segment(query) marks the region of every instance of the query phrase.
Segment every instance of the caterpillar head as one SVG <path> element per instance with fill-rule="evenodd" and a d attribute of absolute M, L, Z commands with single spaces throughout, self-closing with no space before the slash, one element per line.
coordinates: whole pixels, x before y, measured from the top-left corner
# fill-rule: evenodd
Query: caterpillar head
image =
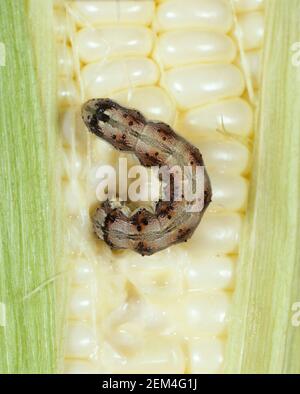
<path fill-rule="evenodd" d="M 93 133 L 101 137 L 103 136 L 104 129 L 106 125 L 110 123 L 113 119 L 113 112 L 119 109 L 117 104 L 109 99 L 95 98 L 97 99 L 92 99 L 83 104 L 81 112 L 83 121 L 89 130 Z"/>
<path fill-rule="evenodd" d="M 135 110 L 125 108 L 110 99 L 95 98 L 88 101 L 82 106 L 82 118 L 90 132 L 107 141 L 117 149 L 125 151 L 133 151 L 140 134 L 143 131 L 146 121 L 142 114 Z"/>

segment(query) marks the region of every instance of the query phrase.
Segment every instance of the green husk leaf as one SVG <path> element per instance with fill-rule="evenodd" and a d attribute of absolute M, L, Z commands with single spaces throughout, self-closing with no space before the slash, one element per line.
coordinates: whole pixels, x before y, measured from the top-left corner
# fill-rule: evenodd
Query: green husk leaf
<path fill-rule="evenodd" d="M 60 254 L 57 239 L 60 239 L 58 205 L 54 192 L 59 192 L 56 180 L 57 147 L 55 87 L 55 58 L 53 38 L 53 5 L 51 0 L 38 1 L 0 0 L 0 41 L 5 45 L 6 55 L 6 65 L 0 68 L 0 126 L 1 134 L 0 143 L 1 167 L 0 188 L 2 192 L 0 203 L 0 303 L 5 306 L 6 315 L 0 327 L 0 373 L 52 373 L 57 371 L 59 356 L 61 330 L 58 330 L 60 317 L 56 310 L 57 283 L 56 279 L 59 271 Z"/>
<path fill-rule="evenodd" d="M 300 373 L 300 328 L 292 324 L 293 306 L 300 298 L 300 251 L 299 247 L 300 231 L 300 104 L 300 68 L 293 64 L 291 46 L 300 41 L 299 0 L 267 0 L 265 12 L 266 28 L 264 50 L 263 75 L 254 150 L 254 160 L 249 203 L 240 253 L 234 302 L 230 327 L 225 366 L 225 373 Z"/>

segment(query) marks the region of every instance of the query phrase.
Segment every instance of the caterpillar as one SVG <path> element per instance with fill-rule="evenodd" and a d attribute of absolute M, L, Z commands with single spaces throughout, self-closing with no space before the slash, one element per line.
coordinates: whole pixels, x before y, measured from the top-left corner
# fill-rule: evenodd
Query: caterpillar
<path fill-rule="evenodd" d="M 173 174 L 170 178 L 169 201 L 160 200 L 156 202 L 154 213 L 144 207 L 129 216 L 122 207 L 116 207 L 114 203 L 108 200 L 101 203 L 96 209 L 92 217 L 93 227 L 97 237 L 103 240 L 113 249 L 131 249 L 142 255 L 151 255 L 172 245 L 188 240 L 194 232 L 211 200 L 212 193 L 210 181 L 200 151 L 182 137 L 176 134 L 169 125 L 161 122 L 147 121 L 139 111 L 126 108 L 111 100 L 98 98 L 87 101 L 82 107 L 82 118 L 89 131 L 108 142 L 115 148 L 121 151 L 133 152 L 143 166 L 166 166 L 170 168 L 174 166 L 184 167 L 189 165 L 193 168 L 200 166 L 204 167 L 204 193 L 197 200 L 202 202 L 201 209 L 197 212 L 191 212 L 190 208 L 191 204 L 184 197 L 178 201 L 174 196 L 175 191 Z M 193 175 L 188 182 L 194 182 Z"/>

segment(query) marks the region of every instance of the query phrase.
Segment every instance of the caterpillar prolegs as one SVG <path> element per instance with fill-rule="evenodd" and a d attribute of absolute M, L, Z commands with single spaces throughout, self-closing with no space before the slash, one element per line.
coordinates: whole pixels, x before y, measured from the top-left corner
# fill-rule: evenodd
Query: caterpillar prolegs
<path fill-rule="evenodd" d="M 198 166 L 204 167 L 203 187 L 204 193 L 197 199 L 196 203 L 201 202 L 201 209 L 195 211 L 191 210 L 191 202 L 186 200 L 183 194 L 181 199 L 175 198 L 174 176 L 170 173 L 169 200 L 161 199 L 156 203 L 154 213 L 144 207 L 131 215 L 126 214 L 125 210 L 115 206 L 109 199 L 98 206 L 92 218 L 94 230 L 97 236 L 104 241 L 113 249 L 131 249 L 142 255 L 150 255 L 175 244 L 185 241 L 192 236 L 211 200 L 212 192 L 209 178 L 205 169 L 203 159 L 198 149 L 173 131 L 167 124 L 160 122 L 147 121 L 141 113 L 133 109 L 128 109 L 109 99 L 91 99 L 82 106 L 82 117 L 89 131 L 108 142 L 117 149 L 122 151 L 133 152 L 143 166 L 165 166 L 170 169 L 175 166 L 182 168 L 189 166 L 194 169 Z M 189 182 L 195 182 L 194 175 L 190 176 Z"/>

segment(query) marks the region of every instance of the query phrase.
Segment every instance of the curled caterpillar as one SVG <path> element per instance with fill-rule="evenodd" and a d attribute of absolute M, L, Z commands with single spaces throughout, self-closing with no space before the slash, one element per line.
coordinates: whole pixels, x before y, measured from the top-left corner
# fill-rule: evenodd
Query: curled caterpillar
<path fill-rule="evenodd" d="M 201 209 L 197 212 L 190 212 L 190 203 L 183 197 L 179 202 L 174 197 L 174 180 L 171 175 L 169 200 L 164 202 L 161 198 L 156 204 L 154 213 L 144 207 L 131 215 L 127 215 L 124 209 L 116 207 L 111 201 L 107 200 L 99 205 L 92 218 L 94 230 L 98 238 L 102 239 L 113 249 L 131 249 L 142 255 L 150 255 L 175 244 L 185 241 L 192 236 L 211 200 L 212 191 L 209 178 L 204 168 L 204 194 L 196 200 L 202 200 Z M 166 166 L 170 168 L 176 166 L 189 166 L 193 168 L 197 166 L 204 166 L 201 154 L 198 149 L 174 132 L 166 123 L 147 121 L 141 113 L 135 110 L 126 108 L 109 99 L 91 99 L 82 106 L 82 117 L 89 131 L 108 142 L 117 149 L 122 151 L 133 152 L 143 166 Z M 195 180 L 191 175 L 190 183 Z"/>

